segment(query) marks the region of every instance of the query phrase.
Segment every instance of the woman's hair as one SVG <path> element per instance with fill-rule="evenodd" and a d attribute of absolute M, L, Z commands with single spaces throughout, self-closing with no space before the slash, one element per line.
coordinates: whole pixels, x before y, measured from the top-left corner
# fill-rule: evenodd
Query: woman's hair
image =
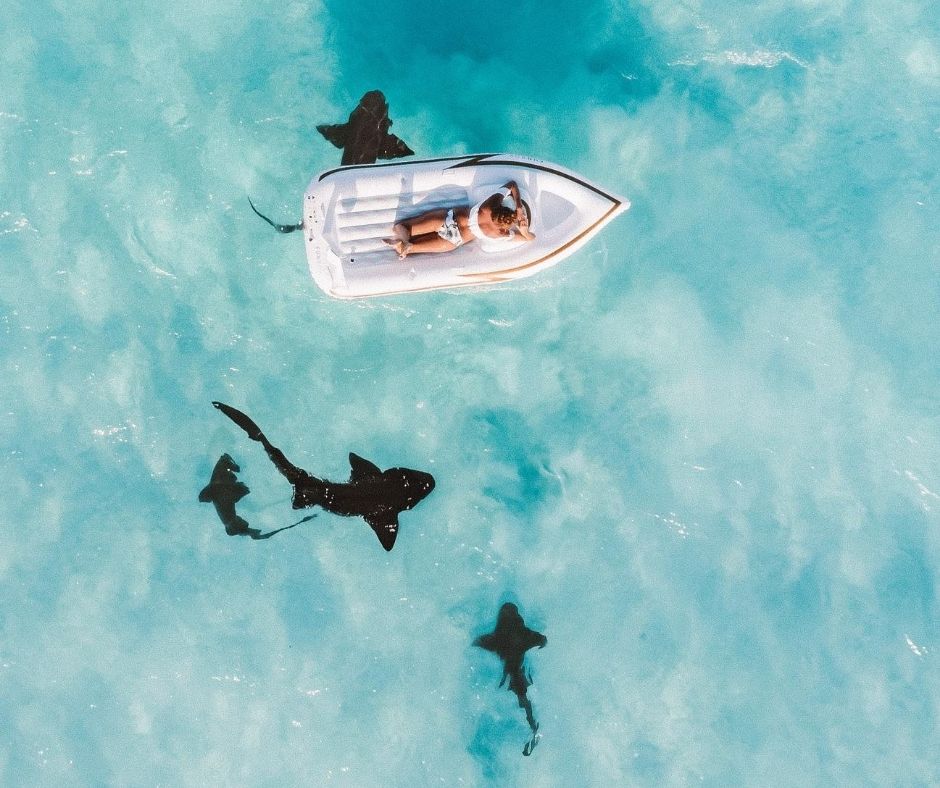
<path fill-rule="evenodd" d="M 502 205 L 497 205 L 491 211 L 492 220 L 497 227 L 504 228 L 510 227 L 515 221 L 515 212 L 509 208 Z"/>
<path fill-rule="evenodd" d="M 509 230 L 516 221 L 516 212 L 505 206 L 500 203 L 491 207 L 491 215 L 494 225 L 505 235 L 509 233 Z M 531 224 L 531 210 L 528 204 L 523 200 L 521 200 L 521 205 L 526 214 L 529 223 Z"/>

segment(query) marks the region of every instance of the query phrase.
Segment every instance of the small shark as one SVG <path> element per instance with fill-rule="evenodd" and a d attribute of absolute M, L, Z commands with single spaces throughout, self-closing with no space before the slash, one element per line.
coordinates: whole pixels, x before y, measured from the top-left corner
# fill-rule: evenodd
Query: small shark
<path fill-rule="evenodd" d="M 231 536 L 246 535 L 255 540 L 267 539 L 279 532 L 294 527 L 313 518 L 310 516 L 290 525 L 263 534 L 259 529 L 250 528 L 246 520 L 236 514 L 235 504 L 251 492 L 243 482 L 238 481 L 235 475 L 241 470 L 228 453 L 223 453 L 217 462 L 213 470 L 210 482 L 199 494 L 199 501 L 214 504 L 218 516 L 225 526 L 226 533 Z"/>
<path fill-rule="evenodd" d="M 251 439 L 260 442 L 274 465 L 294 488 L 292 507 L 298 509 L 319 505 L 328 512 L 343 516 L 360 516 L 370 525 L 385 550 L 390 551 L 395 543 L 399 526 L 398 517 L 401 512 L 413 508 L 435 488 L 435 480 L 429 473 L 403 468 L 393 468 L 383 471 L 375 465 L 353 453 L 348 454 L 352 472 L 348 483 L 336 483 L 318 478 L 289 462 L 281 450 L 271 444 L 261 430 L 247 415 L 224 403 L 213 401 L 213 405 L 244 430 Z"/>
<path fill-rule="evenodd" d="M 508 689 L 517 696 L 520 708 L 525 710 L 526 718 L 532 732 L 532 737 L 523 750 L 524 755 L 529 756 L 538 742 L 538 724 L 535 720 L 532 705 L 527 696 L 527 689 L 532 683 L 531 675 L 524 669 L 525 652 L 533 647 L 543 648 L 548 642 L 544 635 L 526 627 L 516 605 L 506 602 L 500 609 L 495 630 L 491 633 L 476 638 L 472 644 L 497 654 L 503 663 L 504 673 L 499 685 L 501 687 L 508 681 Z"/>
<path fill-rule="evenodd" d="M 336 147 L 343 149 L 341 165 L 368 164 L 374 163 L 379 159 L 392 159 L 415 154 L 397 135 L 387 133 L 392 123 L 388 116 L 388 104 L 383 93 L 377 89 L 364 93 L 356 108 L 350 113 L 347 123 L 332 125 L 321 124 L 317 126 L 317 130 Z"/>
<path fill-rule="evenodd" d="M 199 502 L 213 503 L 220 519 L 225 526 L 227 535 L 247 534 L 251 531 L 247 522 L 236 514 L 235 504 L 250 493 L 250 489 L 242 482 L 238 481 L 235 474 L 241 470 L 228 453 L 223 453 L 214 467 L 209 484 L 199 493 Z"/>

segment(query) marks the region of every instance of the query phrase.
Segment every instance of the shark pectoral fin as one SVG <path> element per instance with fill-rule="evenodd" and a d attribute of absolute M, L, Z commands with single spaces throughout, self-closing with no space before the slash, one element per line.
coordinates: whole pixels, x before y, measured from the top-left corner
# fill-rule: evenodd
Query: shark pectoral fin
<path fill-rule="evenodd" d="M 211 503 L 213 499 L 212 494 L 212 484 L 205 487 L 199 494 L 198 501 L 206 503 Z"/>
<path fill-rule="evenodd" d="M 378 157 L 382 159 L 391 159 L 414 155 L 414 151 L 409 148 L 406 143 L 394 134 L 387 134 L 381 142 L 378 153 Z"/>
<path fill-rule="evenodd" d="M 246 484 L 241 481 L 234 483 L 232 491 L 233 493 L 232 497 L 235 502 L 239 501 L 250 493 L 250 490 Z"/>
<path fill-rule="evenodd" d="M 525 627 L 524 640 L 526 650 L 537 647 L 542 649 L 547 643 L 547 638 L 542 634 Z"/>
<path fill-rule="evenodd" d="M 369 478 L 381 476 L 382 472 L 375 464 L 351 452 L 349 455 L 349 460 L 351 468 L 351 474 L 350 481 L 353 482 Z"/>
<path fill-rule="evenodd" d="M 324 124 L 316 126 L 317 130 L 330 142 L 337 148 L 342 148 L 346 145 L 348 137 L 349 123 L 343 124 L 328 125 Z"/>
<path fill-rule="evenodd" d="M 376 534 L 385 551 L 390 551 L 394 546 L 397 536 L 399 524 L 398 524 L 397 514 L 389 513 L 390 514 L 370 515 L 364 518 Z"/>

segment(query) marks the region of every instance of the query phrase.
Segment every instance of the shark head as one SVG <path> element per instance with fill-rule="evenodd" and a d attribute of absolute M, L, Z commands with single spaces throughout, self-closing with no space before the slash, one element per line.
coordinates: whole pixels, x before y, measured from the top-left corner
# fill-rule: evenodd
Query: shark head
<path fill-rule="evenodd" d="M 381 116 L 386 115 L 388 110 L 388 104 L 384 95 L 380 90 L 372 90 L 364 94 L 360 100 L 359 106 L 370 114 Z"/>
<path fill-rule="evenodd" d="M 368 130 L 368 137 L 378 143 L 379 135 L 386 135 L 392 123 L 388 116 L 388 104 L 383 93 L 377 90 L 365 93 L 356 108 L 351 112 L 347 126 L 352 139 L 357 139 L 362 132 Z"/>
<path fill-rule="evenodd" d="M 508 602 L 502 605 L 498 614 L 496 629 L 496 633 L 508 633 L 524 628 L 524 622 L 515 604 Z"/>
<path fill-rule="evenodd" d="M 435 486 L 435 481 L 432 475 L 425 472 L 404 468 L 391 468 L 382 473 L 383 479 L 394 484 L 402 494 L 401 505 L 401 510 L 412 509 L 432 492 Z"/>
<path fill-rule="evenodd" d="M 236 473 L 240 472 L 240 467 L 229 454 L 225 453 L 220 456 L 213 469 L 210 484 L 203 492 L 208 496 L 205 500 L 210 500 L 214 497 L 229 495 L 238 483 Z M 220 492 L 224 490 L 228 493 Z"/>
<path fill-rule="evenodd" d="M 221 472 L 233 472 L 237 473 L 241 471 L 238 465 L 228 453 L 223 453 L 220 458 L 215 468 Z"/>
<path fill-rule="evenodd" d="M 394 545 L 399 526 L 398 514 L 415 506 L 435 488 L 435 482 L 431 474 L 406 468 L 391 468 L 383 472 L 373 463 L 351 452 L 350 457 L 351 470 L 350 485 L 363 487 L 370 510 L 361 513 L 377 535 L 384 549 L 391 550 Z"/>

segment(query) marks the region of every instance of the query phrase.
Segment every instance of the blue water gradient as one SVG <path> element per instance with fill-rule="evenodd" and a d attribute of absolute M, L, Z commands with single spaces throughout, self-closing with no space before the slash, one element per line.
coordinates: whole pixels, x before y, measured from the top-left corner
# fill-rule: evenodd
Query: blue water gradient
<path fill-rule="evenodd" d="M 940 182 L 940 12 L 930 0 L 727 4 L 604 0 L 456 8 L 429 2 L 143 2 L 13 0 L 0 27 L 0 441 L 0 783 L 7 785 L 585 785 L 927 785 L 940 783 L 937 577 L 940 551 Z M 574 257 L 536 278 L 498 288 L 354 302 L 331 301 L 312 285 L 298 236 L 278 236 L 249 211 L 247 194 L 279 221 L 296 221 L 307 179 L 340 159 L 314 125 L 342 121 L 364 91 L 384 90 L 398 134 L 422 156 L 505 150 L 555 160 L 632 199 L 635 206 Z M 347 454 L 433 472 L 438 489 L 402 520 L 397 546 L 386 556 L 364 523 L 325 515 L 263 543 L 227 537 L 211 507 L 196 500 L 221 452 L 232 453 L 251 492 L 238 509 L 254 528 L 271 529 L 295 522 L 287 486 L 260 449 L 209 405 L 216 398 L 246 410 L 295 463 L 328 478 L 347 478 Z M 510 600 L 549 645 L 529 656 L 542 741 L 530 759 L 521 757 L 528 727 L 491 654 L 470 646 Z"/>

